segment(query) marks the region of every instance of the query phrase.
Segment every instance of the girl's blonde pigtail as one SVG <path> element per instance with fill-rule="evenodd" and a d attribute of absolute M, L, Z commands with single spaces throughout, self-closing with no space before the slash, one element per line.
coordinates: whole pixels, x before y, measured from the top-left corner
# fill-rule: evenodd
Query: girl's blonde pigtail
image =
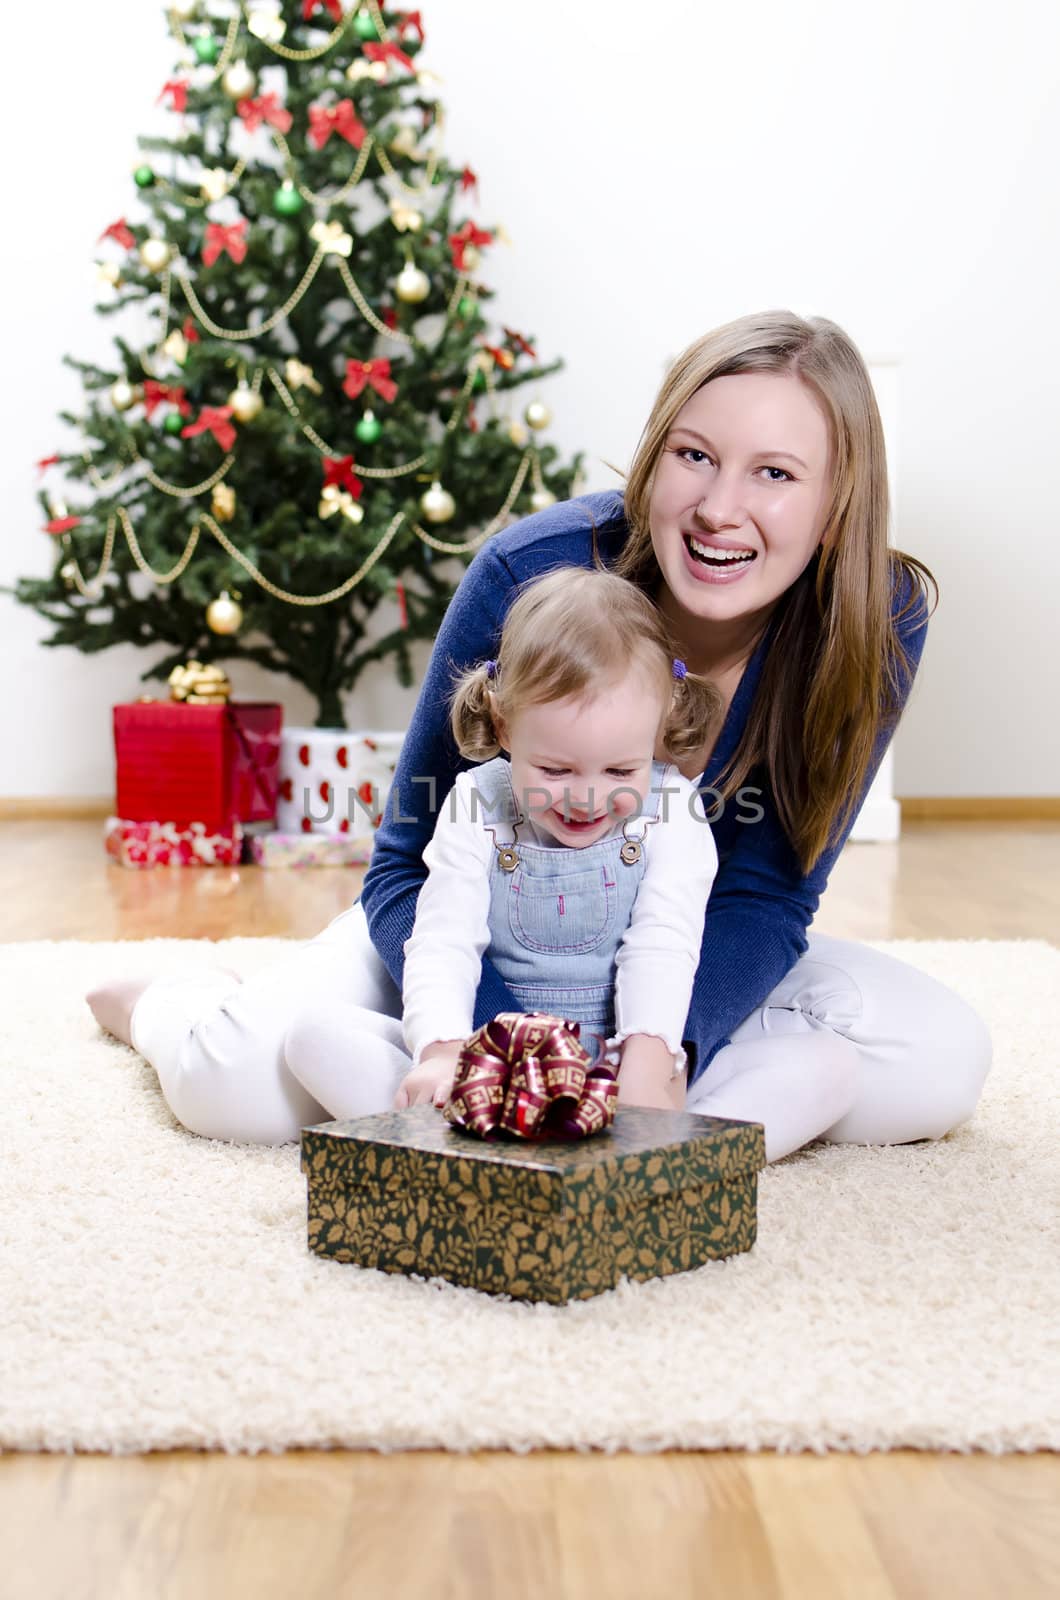
<path fill-rule="evenodd" d="M 484 762 L 498 755 L 502 749 L 496 737 L 489 696 L 490 684 L 485 663 L 462 672 L 457 680 L 451 705 L 450 722 L 455 742 L 462 756 L 473 762 Z"/>

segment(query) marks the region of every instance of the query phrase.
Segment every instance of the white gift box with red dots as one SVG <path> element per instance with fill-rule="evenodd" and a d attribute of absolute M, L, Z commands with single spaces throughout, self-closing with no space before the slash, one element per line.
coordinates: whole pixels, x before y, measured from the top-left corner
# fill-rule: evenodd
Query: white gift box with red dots
<path fill-rule="evenodd" d="M 348 835 L 353 838 L 371 838 L 381 821 L 404 736 L 402 732 L 286 727 L 281 735 L 276 829 L 289 834 Z"/>

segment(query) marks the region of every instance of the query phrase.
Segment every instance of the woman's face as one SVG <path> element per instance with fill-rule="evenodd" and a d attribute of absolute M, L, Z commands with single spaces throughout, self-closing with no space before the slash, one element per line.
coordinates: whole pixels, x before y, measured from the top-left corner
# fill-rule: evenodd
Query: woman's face
<path fill-rule="evenodd" d="M 719 377 L 705 384 L 683 406 L 669 431 L 658 463 L 650 497 L 651 540 L 661 572 L 680 614 L 691 620 L 722 622 L 765 617 L 808 564 L 822 536 L 831 482 L 830 424 L 814 394 L 797 377 L 778 373 L 749 373 Z"/>

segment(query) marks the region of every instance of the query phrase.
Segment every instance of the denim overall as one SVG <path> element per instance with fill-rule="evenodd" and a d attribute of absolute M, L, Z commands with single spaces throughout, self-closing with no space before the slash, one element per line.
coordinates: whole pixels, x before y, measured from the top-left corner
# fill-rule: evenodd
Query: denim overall
<path fill-rule="evenodd" d="M 489 944 L 486 953 L 524 1010 L 546 1011 L 581 1024 L 581 1036 L 592 1056 L 591 1034 L 600 1034 L 600 1045 L 614 1030 L 615 957 L 629 923 L 646 862 L 646 833 L 658 817 L 660 794 L 669 764 L 653 761 L 650 787 L 639 816 L 628 817 L 621 828 L 585 848 L 538 845 L 521 841 L 517 824 L 521 820 L 507 758 L 497 757 L 476 769 L 477 817 L 493 838 L 490 878 Z"/>

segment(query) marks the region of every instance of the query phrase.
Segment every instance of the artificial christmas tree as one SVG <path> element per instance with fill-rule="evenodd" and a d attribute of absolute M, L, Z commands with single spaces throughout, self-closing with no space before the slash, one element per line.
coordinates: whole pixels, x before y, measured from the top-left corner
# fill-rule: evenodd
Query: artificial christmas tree
<path fill-rule="evenodd" d="M 518 416 L 507 397 L 562 364 L 539 365 L 533 341 L 507 326 L 491 329 L 482 308 L 493 296 L 482 275 L 504 231 L 461 214 L 478 187 L 473 170 L 446 162 L 437 80 L 418 66 L 425 35 L 420 11 L 380 10 L 375 1 L 173 0 L 166 13 L 182 57 L 160 94 L 175 124 L 170 138 L 145 138 L 132 178 L 143 217 L 123 216 L 102 230 L 99 272 L 110 300 L 101 313 L 136 307 L 152 331 L 146 343 L 119 336 L 114 370 L 78 362 L 87 398 L 76 448 L 45 458 L 41 501 L 56 548 L 51 577 L 19 580 L 15 593 L 55 625 L 46 643 L 97 651 L 122 642 L 170 645 L 143 678 L 163 678 L 185 661 L 252 660 L 303 683 L 317 699 L 321 727 L 343 723 L 341 698 L 370 661 L 392 659 L 401 683 L 412 682 L 411 642 L 434 637 L 459 572 L 458 565 L 508 521 L 572 493 L 580 458 L 565 466 L 539 436 L 551 418 L 537 394 Z M 367 630 L 373 611 L 390 595 L 397 600 L 398 626 L 373 641 Z"/>

